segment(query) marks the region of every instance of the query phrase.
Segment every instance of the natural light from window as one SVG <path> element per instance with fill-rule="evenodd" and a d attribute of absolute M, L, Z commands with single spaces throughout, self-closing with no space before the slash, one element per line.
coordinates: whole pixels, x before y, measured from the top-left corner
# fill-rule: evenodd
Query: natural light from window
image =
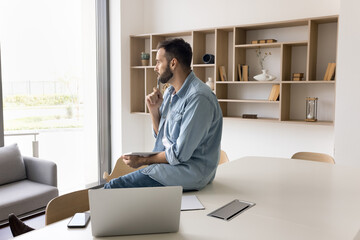
<path fill-rule="evenodd" d="M 92 185 L 98 182 L 97 126 L 96 71 L 95 4 L 95 0 L 0 0 L 0 40 L 2 56 L 2 69 L 4 112 L 5 145 L 17 142 L 23 155 L 37 155 L 41 158 L 56 162 L 58 167 L 58 185 L 60 192 L 66 192 Z"/>

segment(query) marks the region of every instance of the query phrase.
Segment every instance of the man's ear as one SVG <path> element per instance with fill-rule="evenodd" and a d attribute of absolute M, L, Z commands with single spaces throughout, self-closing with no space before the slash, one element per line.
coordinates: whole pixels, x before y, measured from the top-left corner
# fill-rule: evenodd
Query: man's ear
<path fill-rule="evenodd" d="M 170 63 L 170 66 L 173 71 L 178 64 L 178 62 L 176 58 L 173 58 Z"/>

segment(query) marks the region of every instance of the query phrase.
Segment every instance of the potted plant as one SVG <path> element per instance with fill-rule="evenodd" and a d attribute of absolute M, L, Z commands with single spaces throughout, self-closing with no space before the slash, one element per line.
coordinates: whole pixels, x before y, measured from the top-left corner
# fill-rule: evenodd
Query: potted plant
<path fill-rule="evenodd" d="M 141 61 L 143 66 L 147 66 L 149 65 L 149 61 L 150 55 L 149 53 L 141 52 Z"/>

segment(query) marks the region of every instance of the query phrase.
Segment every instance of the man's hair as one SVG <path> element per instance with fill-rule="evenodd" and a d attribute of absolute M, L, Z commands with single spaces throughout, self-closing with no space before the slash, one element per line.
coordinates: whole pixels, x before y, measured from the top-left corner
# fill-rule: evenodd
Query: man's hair
<path fill-rule="evenodd" d="M 157 47 L 157 49 L 164 48 L 165 52 L 165 56 L 168 62 L 169 62 L 174 58 L 176 58 L 181 65 L 187 69 L 191 69 L 192 51 L 190 44 L 186 42 L 181 38 L 176 38 L 174 39 L 166 40 L 159 43 Z"/>

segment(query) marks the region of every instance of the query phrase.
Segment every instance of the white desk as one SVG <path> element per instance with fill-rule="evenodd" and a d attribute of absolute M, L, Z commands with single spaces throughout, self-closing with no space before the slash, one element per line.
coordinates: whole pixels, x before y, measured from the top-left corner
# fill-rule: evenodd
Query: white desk
<path fill-rule="evenodd" d="M 207 239 L 240 239 L 255 240 L 268 239 L 285 240 L 334 239 L 359 239 L 360 221 L 360 169 L 309 161 L 259 157 L 245 157 L 220 166 L 214 182 L 199 192 L 184 193 L 192 196 L 196 194 L 205 207 L 205 210 L 181 212 L 180 228 L 178 233 L 125 236 L 114 237 L 110 239 Z M 91 224 L 85 229 L 68 229 L 66 226 L 69 220 L 67 219 L 21 236 L 18 239 L 92 239 Z M 235 199 L 239 199 L 256 203 L 256 205 L 228 222 L 218 219 L 206 216 L 210 212 Z"/>

